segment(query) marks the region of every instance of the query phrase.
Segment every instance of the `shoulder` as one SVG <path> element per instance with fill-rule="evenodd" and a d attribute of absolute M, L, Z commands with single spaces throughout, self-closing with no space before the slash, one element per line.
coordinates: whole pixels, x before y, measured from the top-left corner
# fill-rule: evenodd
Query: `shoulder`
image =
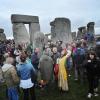
<path fill-rule="evenodd" d="M 34 67 L 33 66 L 31 63 L 27 63 L 26 66 L 30 68 Z"/>
<path fill-rule="evenodd" d="M 62 59 L 64 60 L 67 59 L 67 55 L 61 58 Z"/>
<path fill-rule="evenodd" d="M 45 57 L 47 56 L 43 55 L 40 57 L 40 61 L 44 60 L 44 58 L 47 58 Z"/>
<path fill-rule="evenodd" d="M 17 64 L 19 65 L 16 65 L 17 71 L 20 70 L 21 66 L 21 64 Z"/>
<path fill-rule="evenodd" d="M 49 55 L 49 60 L 53 61 L 52 60 L 52 59 Z"/>
<path fill-rule="evenodd" d="M 17 68 L 21 67 L 21 64 L 17 64 L 16 66 Z"/>
<path fill-rule="evenodd" d="M 12 66 L 10 69 L 11 72 L 14 73 L 16 71 L 15 66 Z"/>

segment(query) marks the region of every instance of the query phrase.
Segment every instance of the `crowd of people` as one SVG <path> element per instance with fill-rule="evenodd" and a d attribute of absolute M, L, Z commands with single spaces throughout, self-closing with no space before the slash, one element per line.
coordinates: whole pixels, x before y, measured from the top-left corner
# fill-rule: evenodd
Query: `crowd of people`
<path fill-rule="evenodd" d="M 0 84 L 6 84 L 7 88 L 7 94 L 8 100 L 19 100 L 19 95 L 18 91 L 20 88 L 23 92 L 23 100 L 29 100 L 29 95 L 31 99 L 32 100 L 36 100 L 35 90 L 38 86 L 41 90 L 48 88 L 50 84 L 56 84 L 57 87 L 58 85 L 59 91 L 65 92 L 69 91 L 70 87 L 69 86 L 69 78 L 72 74 L 70 73 L 74 72 L 74 77 L 75 81 L 80 81 L 80 84 L 84 83 L 85 79 L 87 79 L 88 87 L 88 92 L 87 97 L 90 98 L 93 96 L 98 96 L 99 94 L 98 89 L 100 77 L 100 62 L 99 58 L 96 53 L 94 48 L 88 48 L 87 42 L 83 39 L 80 40 L 80 41 L 69 43 L 66 44 L 66 47 L 62 47 L 63 41 L 59 41 L 59 40 L 55 43 L 51 42 L 53 41 L 48 41 L 48 42 L 43 48 L 42 54 L 41 56 L 39 55 L 41 51 L 38 47 L 33 49 L 31 48 L 33 47 L 29 46 L 27 48 L 23 45 L 19 45 L 15 46 L 14 40 L 8 40 L 4 42 L 0 42 Z"/>

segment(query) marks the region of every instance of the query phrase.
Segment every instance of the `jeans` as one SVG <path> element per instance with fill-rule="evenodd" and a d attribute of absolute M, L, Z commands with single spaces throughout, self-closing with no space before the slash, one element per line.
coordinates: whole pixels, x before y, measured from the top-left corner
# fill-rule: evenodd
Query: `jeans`
<path fill-rule="evenodd" d="M 19 100 L 18 92 L 16 87 L 11 87 L 7 89 L 8 95 L 8 100 Z"/>

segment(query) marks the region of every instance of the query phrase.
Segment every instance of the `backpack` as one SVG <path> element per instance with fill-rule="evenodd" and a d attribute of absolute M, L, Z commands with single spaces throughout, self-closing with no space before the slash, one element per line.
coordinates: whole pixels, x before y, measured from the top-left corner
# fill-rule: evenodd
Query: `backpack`
<path fill-rule="evenodd" d="M 74 55 L 74 59 L 76 64 L 82 64 L 85 58 L 85 50 L 82 48 L 77 48 Z"/>
<path fill-rule="evenodd" d="M 92 33 L 88 33 L 86 34 L 87 40 L 88 41 L 93 41 L 94 39 L 94 37 Z"/>

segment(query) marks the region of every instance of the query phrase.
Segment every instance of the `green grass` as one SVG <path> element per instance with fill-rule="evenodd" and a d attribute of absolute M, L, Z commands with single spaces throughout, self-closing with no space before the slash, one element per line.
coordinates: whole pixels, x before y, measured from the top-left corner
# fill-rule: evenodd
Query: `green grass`
<path fill-rule="evenodd" d="M 41 91 L 36 90 L 38 91 L 36 91 L 37 95 L 37 100 L 87 100 L 87 97 L 86 99 L 88 89 L 87 88 L 87 84 L 86 83 L 82 84 L 79 83 L 81 82 L 75 82 L 73 77 L 70 77 L 69 80 L 69 90 L 70 88 L 69 92 L 63 93 L 60 92 L 57 87 L 52 86 L 52 87 L 47 90 Z M 90 100 L 100 100 L 100 96 L 96 97 L 94 97 Z"/>
<path fill-rule="evenodd" d="M 74 81 L 74 77 L 72 76 L 70 77 L 69 78 L 69 90 L 70 88 L 69 92 L 65 92 L 65 93 L 60 92 L 58 88 L 56 88 L 58 87 L 54 85 L 56 84 L 54 84 L 46 89 L 44 90 L 36 89 L 36 96 L 37 100 L 88 100 L 86 97 L 88 90 L 86 82 L 87 83 L 86 81 L 84 84 L 80 84 L 80 82 L 76 82 Z M 5 86 L 3 85 L 1 86 L 0 87 L 0 100 L 6 100 L 5 97 Z M 100 100 L 100 96 L 96 97 L 94 97 L 90 100 Z M 22 93 L 21 96 L 22 98 Z M 22 100 L 21 98 L 20 100 Z"/>

